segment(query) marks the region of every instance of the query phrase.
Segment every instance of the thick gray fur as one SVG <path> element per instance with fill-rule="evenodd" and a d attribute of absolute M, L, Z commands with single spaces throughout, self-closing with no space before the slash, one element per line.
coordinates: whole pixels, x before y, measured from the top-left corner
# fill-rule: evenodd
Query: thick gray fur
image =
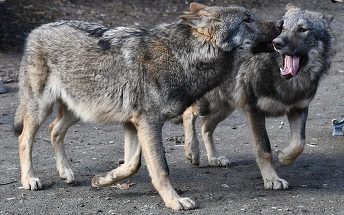
<path fill-rule="evenodd" d="M 279 162 L 287 165 L 291 164 L 304 149 L 305 139 L 305 128 L 309 104 L 314 97 L 318 88 L 319 82 L 330 67 L 330 60 L 334 53 L 333 46 L 334 37 L 329 26 L 332 18 L 326 17 L 319 13 L 300 9 L 293 5 L 289 4 L 281 24 L 282 32 L 274 41 L 283 41 L 284 46 L 275 53 L 262 53 L 235 63 L 234 71 L 226 81 L 200 99 L 193 107 L 195 115 L 203 115 L 202 126 L 202 135 L 208 151 L 208 158 L 211 165 L 221 166 L 230 164 L 227 159 L 219 155 L 213 142 L 212 135 L 218 123 L 225 119 L 236 108 L 240 108 L 247 114 L 249 123 L 252 133 L 254 150 L 256 155 L 258 165 L 262 173 L 265 189 L 288 189 L 288 183 L 277 175 L 271 164 L 271 149 L 265 126 L 265 118 L 287 115 L 291 130 L 291 141 L 289 146 L 279 152 Z M 301 56 L 301 67 L 297 75 L 288 80 L 280 75 L 284 55 L 294 55 Z M 186 135 L 186 154 L 193 164 L 199 165 L 198 143 L 196 135 Z M 184 131 L 190 133 L 191 129 Z"/>
<path fill-rule="evenodd" d="M 180 17 L 184 20 L 171 24 L 163 24 L 151 29 L 141 29 L 121 27 L 111 29 L 98 24 L 75 21 L 63 21 L 44 25 L 32 31 L 28 38 L 20 70 L 19 95 L 20 102 L 16 114 L 15 127 L 18 132 L 23 127 L 19 140 L 19 149 L 21 168 L 21 180 L 24 187 L 33 190 L 41 188 L 40 180 L 34 176 L 31 161 L 32 144 L 37 130 L 51 111 L 54 104 L 58 103 L 60 107 L 58 115 L 50 127 L 52 141 L 57 157 L 57 166 L 61 177 L 70 182 L 73 178 L 62 144 L 66 130 L 79 119 L 90 122 L 105 123 L 123 123 L 130 131 L 131 139 L 139 139 L 153 184 L 163 199 L 167 207 L 186 210 L 196 207 L 195 202 L 188 198 L 180 198 L 170 184 L 168 176 L 168 169 L 162 144 L 161 129 L 164 122 L 183 113 L 185 109 L 207 92 L 218 85 L 231 70 L 234 50 L 246 50 L 257 36 L 255 23 L 249 11 L 241 7 L 209 7 L 198 4 L 191 4 L 189 12 Z M 93 179 L 93 186 L 103 186 L 118 180 L 110 173 L 98 176 Z"/>

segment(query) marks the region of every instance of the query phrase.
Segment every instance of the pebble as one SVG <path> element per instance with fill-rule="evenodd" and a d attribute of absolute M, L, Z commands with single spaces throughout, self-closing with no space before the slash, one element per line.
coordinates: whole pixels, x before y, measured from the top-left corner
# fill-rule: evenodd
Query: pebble
<path fill-rule="evenodd" d="M 108 214 L 115 215 L 116 213 L 116 211 L 114 210 L 110 210 L 109 209 Z"/>
<path fill-rule="evenodd" d="M 230 187 L 226 184 L 222 184 L 221 186 L 225 188 L 229 188 Z"/>

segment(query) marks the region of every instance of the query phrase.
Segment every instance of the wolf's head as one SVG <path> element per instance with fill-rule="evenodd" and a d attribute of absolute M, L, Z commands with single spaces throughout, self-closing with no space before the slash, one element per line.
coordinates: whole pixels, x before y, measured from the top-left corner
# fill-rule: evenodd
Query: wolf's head
<path fill-rule="evenodd" d="M 180 16 L 192 29 L 193 35 L 203 42 L 208 42 L 225 51 L 230 51 L 241 46 L 250 46 L 257 36 L 255 20 L 250 11 L 242 7 L 235 6 L 225 7 L 207 6 L 197 3 L 190 3 L 190 11 Z"/>
<path fill-rule="evenodd" d="M 320 13 L 304 10 L 302 10 L 291 4 L 286 5 L 286 12 L 282 19 L 281 27 L 283 32 L 275 39 L 273 41 L 274 48 L 283 56 L 283 64 L 280 70 L 283 77 L 288 78 L 296 76 L 304 67 L 309 66 L 311 60 L 315 59 L 322 60 L 327 60 L 322 56 L 326 53 L 327 55 L 332 52 L 331 46 L 333 41 L 333 37 L 329 25 L 333 18 L 332 16 L 325 16 Z"/>

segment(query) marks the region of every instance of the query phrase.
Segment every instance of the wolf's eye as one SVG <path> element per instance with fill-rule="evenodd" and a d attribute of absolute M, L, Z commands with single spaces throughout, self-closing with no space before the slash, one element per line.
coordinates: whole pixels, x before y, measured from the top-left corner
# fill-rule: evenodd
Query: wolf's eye
<path fill-rule="evenodd" d="M 283 30 L 284 21 L 283 20 L 279 20 L 276 22 L 276 26 L 281 30 Z"/>
<path fill-rule="evenodd" d="M 253 19 L 251 17 L 247 16 L 248 17 L 244 17 L 243 22 L 249 23 L 253 22 Z"/>
<path fill-rule="evenodd" d="M 309 30 L 309 29 L 306 28 L 302 26 L 299 26 L 298 28 L 298 32 L 305 32 Z"/>

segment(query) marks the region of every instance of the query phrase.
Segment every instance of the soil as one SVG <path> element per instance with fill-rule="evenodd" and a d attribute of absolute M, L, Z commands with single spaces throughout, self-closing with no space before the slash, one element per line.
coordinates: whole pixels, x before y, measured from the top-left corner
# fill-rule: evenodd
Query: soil
<path fill-rule="evenodd" d="M 113 169 L 123 157 L 123 131 L 120 125 L 101 125 L 80 123 L 70 128 L 65 139 L 65 146 L 76 176 L 76 182 L 69 185 L 59 179 L 55 166 L 55 160 L 47 131 L 47 123 L 53 121 L 51 116 L 39 131 L 33 152 L 33 159 L 36 175 L 41 178 L 44 189 L 39 191 L 20 190 L 17 139 L 12 130 L 14 114 L 18 101 L 17 97 L 18 89 L 17 76 L 25 37 L 31 29 L 47 22 L 63 19 L 73 19 L 97 21 L 110 26 L 151 26 L 159 23 L 176 21 L 180 13 L 188 8 L 189 1 L 151 1 L 145 0 L 121 1 L 61 0 L 19 0 L 13 1 L 7 0 L 0 4 L 0 76 L 9 92 L 0 96 L 0 214 L 188 214 L 344 214 L 344 136 L 332 137 L 331 119 L 344 117 L 344 65 L 343 60 L 344 4 L 333 3 L 329 0 L 320 1 L 306 0 L 290 1 L 301 7 L 332 15 L 336 18 L 332 23 L 332 28 L 336 36 L 336 53 L 329 72 L 322 81 L 315 99 L 311 103 L 309 117 L 307 124 L 307 144 L 304 152 L 292 166 L 280 166 L 276 160 L 275 149 L 281 149 L 287 146 L 289 138 L 289 127 L 285 117 L 268 119 L 267 125 L 278 173 L 291 184 L 291 189 L 284 191 L 264 190 L 262 179 L 254 158 L 248 136 L 249 132 L 245 118 L 240 111 L 236 111 L 217 128 L 215 135 L 217 146 L 223 155 L 227 156 L 233 163 L 229 168 L 216 168 L 208 166 L 204 146 L 201 147 L 201 166 L 193 167 L 185 158 L 182 142 L 183 134 L 181 126 L 169 123 L 164 126 L 163 135 L 166 154 L 170 169 L 170 178 L 173 185 L 181 195 L 193 198 L 199 205 L 198 210 L 175 212 L 165 207 L 161 198 L 153 188 L 144 162 L 137 174 L 121 183 L 132 184 L 128 189 L 118 189 L 119 186 L 97 189 L 91 187 L 91 178 L 96 174 Z M 244 0 L 239 3 L 250 9 L 260 17 L 276 18 L 282 16 L 287 1 L 251 0 Z M 226 5 L 240 1 L 199 1 L 210 5 Z"/>

